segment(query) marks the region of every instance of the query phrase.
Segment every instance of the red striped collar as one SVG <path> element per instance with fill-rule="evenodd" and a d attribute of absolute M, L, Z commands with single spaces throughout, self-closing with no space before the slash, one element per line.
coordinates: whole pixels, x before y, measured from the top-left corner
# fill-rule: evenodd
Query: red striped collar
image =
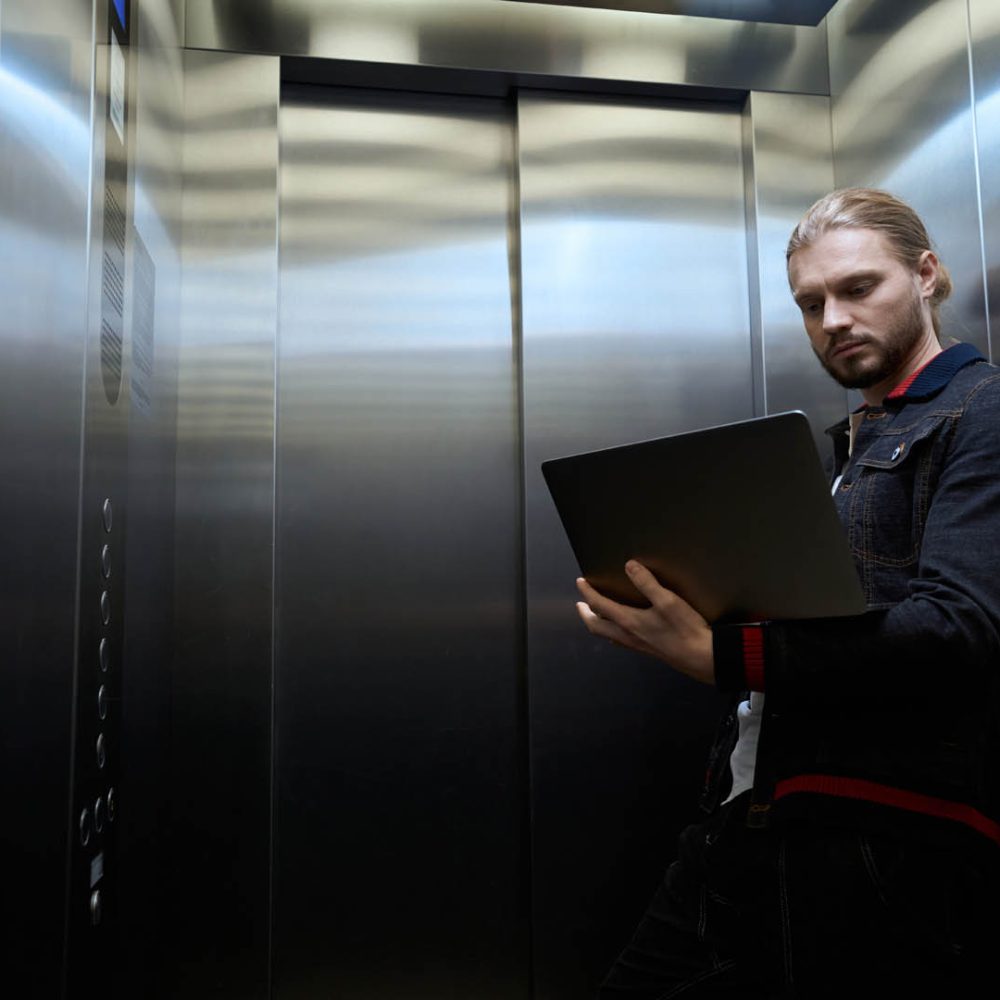
<path fill-rule="evenodd" d="M 904 397 L 907 391 L 912 385 L 920 374 L 931 364 L 934 359 L 934 357 L 913 372 L 889 392 L 886 397 L 888 399 L 898 399 Z"/>
<path fill-rule="evenodd" d="M 946 386 L 958 370 L 977 360 L 985 360 L 976 347 L 967 343 L 958 343 L 944 350 L 908 376 L 888 393 L 884 399 L 894 401 L 927 398 L 935 394 Z"/>

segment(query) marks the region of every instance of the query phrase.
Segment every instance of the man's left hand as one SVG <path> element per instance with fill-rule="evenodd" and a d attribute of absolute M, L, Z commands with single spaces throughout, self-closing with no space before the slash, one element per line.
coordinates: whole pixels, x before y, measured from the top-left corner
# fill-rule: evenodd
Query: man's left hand
<path fill-rule="evenodd" d="M 577 603 L 578 613 L 589 631 L 626 647 L 663 660 L 676 670 L 706 684 L 714 684 L 714 664 L 712 632 L 706 621 L 694 608 L 675 593 L 662 587 L 650 571 L 636 560 L 630 560 L 625 568 L 631 582 L 652 605 L 647 609 L 638 609 L 621 604 L 600 594 L 582 578 L 576 579 L 577 586 L 584 601 Z"/>

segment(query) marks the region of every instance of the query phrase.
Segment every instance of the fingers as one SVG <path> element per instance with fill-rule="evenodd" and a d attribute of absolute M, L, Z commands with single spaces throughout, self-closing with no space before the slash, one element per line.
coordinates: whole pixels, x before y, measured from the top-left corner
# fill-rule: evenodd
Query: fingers
<path fill-rule="evenodd" d="M 577 603 L 578 612 L 585 625 L 592 634 L 609 639 L 615 643 L 637 651 L 655 655 L 655 651 L 640 635 L 643 611 L 621 604 L 599 593 L 584 578 L 578 578 L 576 582 L 579 591 L 586 601 Z"/>
<path fill-rule="evenodd" d="M 610 640 L 612 643 L 641 652 L 651 652 L 650 647 L 637 636 L 618 625 L 612 621 L 597 614 L 584 602 L 577 602 L 576 606 L 580 617 L 590 634 Z"/>
<path fill-rule="evenodd" d="M 636 560 L 630 560 L 626 563 L 625 570 L 636 589 L 654 605 L 662 602 L 664 596 L 673 597 L 672 593 L 661 586 L 650 570 Z"/>
<path fill-rule="evenodd" d="M 698 611 L 677 594 L 661 586 L 652 573 L 635 559 L 626 564 L 627 575 L 640 593 L 649 600 L 651 607 L 641 610 L 624 605 L 602 595 L 582 578 L 577 579 L 577 587 L 584 600 L 577 604 L 578 612 L 584 624 L 591 633 L 633 650 L 642 652 L 662 660 L 682 673 L 707 684 L 714 683 L 714 662 L 711 629 Z"/>
<path fill-rule="evenodd" d="M 602 617 L 612 620 L 632 631 L 639 622 L 637 617 L 638 609 L 623 605 L 599 593 L 584 578 L 578 578 L 576 582 L 579 591 L 591 608 Z M 676 595 L 662 587 L 650 570 L 635 560 L 630 560 L 625 567 L 629 579 L 637 589 L 650 603 L 653 607 L 669 611 L 670 604 L 676 600 Z"/>
<path fill-rule="evenodd" d="M 598 615 L 585 602 L 577 602 L 576 607 L 582 621 L 589 631 L 594 634 L 621 641 L 625 630 L 613 622 Z"/>
<path fill-rule="evenodd" d="M 705 619 L 686 601 L 675 592 L 662 586 L 652 572 L 636 560 L 630 560 L 625 568 L 631 582 L 650 603 L 662 619 L 671 623 L 673 627 L 680 628 L 689 626 L 706 624 Z"/>
<path fill-rule="evenodd" d="M 577 605 L 581 618 L 591 633 L 611 640 L 627 647 L 663 657 L 663 651 L 657 652 L 655 647 L 677 627 L 676 616 L 684 617 L 684 610 L 688 607 L 677 595 L 661 586 L 650 570 L 636 560 L 630 560 L 626 565 L 627 574 L 640 593 L 650 601 L 651 608 L 639 609 L 619 603 L 597 591 L 584 578 L 577 578 L 576 585 L 585 602 Z"/>
<path fill-rule="evenodd" d="M 634 610 L 613 600 L 599 593 L 584 578 L 577 578 L 576 583 L 579 592 L 590 609 L 602 618 L 614 622 L 620 626 L 627 628 Z"/>

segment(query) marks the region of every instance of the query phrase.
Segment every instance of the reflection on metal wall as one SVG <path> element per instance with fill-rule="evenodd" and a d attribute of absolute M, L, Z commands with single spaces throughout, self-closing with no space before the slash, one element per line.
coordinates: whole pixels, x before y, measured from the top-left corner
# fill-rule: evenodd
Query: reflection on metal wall
<path fill-rule="evenodd" d="M 983 244 L 991 339 L 1000 336 L 1000 6 L 993 0 L 969 0 L 973 78 L 975 102 L 977 145 L 980 182 Z"/>
<path fill-rule="evenodd" d="M 6 979 L 20 996 L 47 998 L 60 995 L 64 939 L 72 704 L 76 626 L 77 549 L 83 376 L 86 330 L 89 177 L 91 162 L 90 93 L 93 64 L 92 12 L 89 0 L 60 0 L 41 6 L 28 0 L 5 0 L 0 9 L 0 303 L 0 521 L 4 526 L 3 614 L 0 629 L 4 654 L 0 678 L 0 725 L 4 747 L 0 801 L 5 803 L 2 955 Z"/>
<path fill-rule="evenodd" d="M 512 146 L 510 114 L 503 103 L 320 91 L 287 93 L 281 109 L 281 300 L 278 377 L 277 637 L 274 994 L 278 996 L 513 998 L 527 996 L 522 779 L 518 747 L 519 556 L 516 403 L 508 248 Z"/>
<path fill-rule="evenodd" d="M 917 0 L 904 4 L 889 0 L 841 0 L 828 17 L 835 168 L 837 186 L 866 185 L 884 187 L 908 201 L 921 214 L 955 282 L 953 299 L 942 307 L 943 332 L 988 350 L 972 108 L 970 90 L 966 0 Z"/>
<path fill-rule="evenodd" d="M 277 5 L 271 0 L 187 0 L 187 44 L 193 47 L 302 56 L 380 65 L 384 75 L 397 65 L 484 71 L 505 74 L 504 92 L 513 73 L 587 81 L 682 85 L 718 88 L 757 89 L 825 94 L 828 90 L 825 28 L 743 22 L 694 17 L 510 3 L 505 0 L 340 0 L 303 0 Z"/>
<path fill-rule="evenodd" d="M 641 104 L 522 96 L 519 101 L 520 188 L 522 197 L 524 450 L 525 456 L 536 995 L 543 999 L 587 996 L 631 931 L 672 849 L 670 837 L 691 814 L 717 707 L 715 694 L 659 665 L 590 639 L 578 624 L 574 608 L 576 567 L 538 469 L 546 458 L 750 417 L 752 405 L 740 111 L 718 106 L 659 107 Z"/>
<path fill-rule="evenodd" d="M 755 306 L 755 345 L 760 353 L 760 363 L 755 366 L 756 412 L 774 413 L 802 408 L 809 418 L 822 455 L 828 446 L 823 430 L 845 414 L 846 395 L 818 365 L 803 329 L 802 318 L 790 294 L 784 252 L 791 231 L 810 204 L 833 188 L 829 98 L 754 92 L 749 96 L 744 112 L 744 132 L 751 273 L 751 301 Z"/>
<path fill-rule="evenodd" d="M 278 60 L 267 57 L 235 57 L 190 51 L 185 53 L 186 136 L 184 145 L 182 339 L 179 372 L 176 489 L 176 639 L 172 717 L 173 735 L 174 953 L 177 996 L 248 999 L 268 997 L 270 822 L 274 341 L 277 318 L 277 158 Z"/>

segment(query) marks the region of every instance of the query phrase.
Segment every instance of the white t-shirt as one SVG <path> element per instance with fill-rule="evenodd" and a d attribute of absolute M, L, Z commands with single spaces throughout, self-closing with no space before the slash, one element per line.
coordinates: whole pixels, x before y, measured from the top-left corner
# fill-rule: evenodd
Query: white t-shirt
<path fill-rule="evenodd" d="M 740 703 L 737 710 L 738 728 L 738 740 L 730 758 L 730 764 L 733 780 L 731 792 L 725 801 L 727 802 L 743 792 L 752 788 L 754 776 L 756 753 L 765 694 L 751 691 L 749 700 Z"/>

